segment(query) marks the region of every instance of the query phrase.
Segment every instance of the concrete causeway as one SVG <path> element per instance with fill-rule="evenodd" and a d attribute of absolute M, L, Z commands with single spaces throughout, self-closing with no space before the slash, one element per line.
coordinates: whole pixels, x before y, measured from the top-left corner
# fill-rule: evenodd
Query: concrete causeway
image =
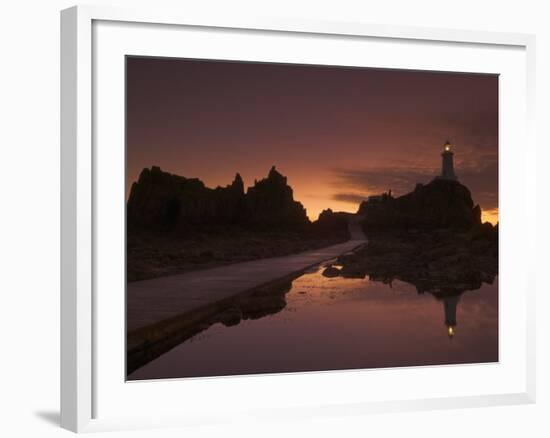
<path fill-rule="evenodd" d="M 310 267 L 348 252 L 365 243 L 366 239 L 358 223 L 361 218 L 353 217 L 349 224 L 351 239 L 346 242 L 323 248 L 292 255 L 255 260 L 202 270 L 129 283 L 127 287 L 127 333 L 146 330 L 151 327 L 185 314 L 189 314 L 213 303 L 227 299 L 246 291 L 270 282 L 302 271 Z"/>

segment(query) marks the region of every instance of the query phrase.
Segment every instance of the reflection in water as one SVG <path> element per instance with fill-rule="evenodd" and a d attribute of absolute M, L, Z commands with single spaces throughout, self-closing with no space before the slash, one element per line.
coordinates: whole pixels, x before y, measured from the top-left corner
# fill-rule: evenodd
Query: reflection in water
<path fill-rule="evenodd" d="M 457 305 L 460 299 L 460 295 L 453 296 L 445 297 L 443 299 L 444 304 L 445 316 L 445 324 L 447 327 L 449 337 L 452 338 L 454 335 L 454 329 L 457 325 L 456 316 Z"/>
<path fill-rule="evenodd" d="M 296 274 L 288 277 L 240 294 L 230 299 L 215 303 L 196 313 L 183 315 L 177 318 L 173 323 L 176 328 L 173 334 L 162 337 L 160 341 L 154 342 L 144 342 L 140 348 L 134 348 L 127 356 L 127 371 L 129 376 L 137 369 L 157 358 L 177 345 L 188 340 L 215 324 L 220 323 L 228 327 L 239 324 L 243 320 L 254 320 L 281 311 L 286 305 L 285 295 L 292 288 L 292 280 L 301 274 Z"/>
<path fill-rule="evenodd" d="M 416 286 L 399 280 L 386 283 L 365 278 L 346 278 L 336 275 L 322 275 L 326 268 L 340 269 L 339 265 L 328 263 L 276 287 L 265 288 L 234 303 L 206 324 L 201 331 L 130 374 L 129 380 L 148 379 L 347 369 L 448 364 L 498 362 L 498 279 L 491 284 L 483 284 L 480 289 L 453 294 L 419 293 Z"/>

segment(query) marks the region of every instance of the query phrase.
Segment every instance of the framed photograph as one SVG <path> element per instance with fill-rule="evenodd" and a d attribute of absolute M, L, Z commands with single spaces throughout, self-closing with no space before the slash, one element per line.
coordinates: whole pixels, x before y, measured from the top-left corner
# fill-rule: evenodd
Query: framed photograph
<path fill-rule="evenodd" d="M 159 427 L 289 415 L 293 417 L 523 403 L 534 402 L 534 295 L 529 257 L 535 240 L 534 199 L 535 147 L 532 136 L 534 36 L 524 35 L 333 22 L 210 16 L 78 6 L 61 12 L 62 148 L 62 389 L 61 426 L 74 431 Z"/>

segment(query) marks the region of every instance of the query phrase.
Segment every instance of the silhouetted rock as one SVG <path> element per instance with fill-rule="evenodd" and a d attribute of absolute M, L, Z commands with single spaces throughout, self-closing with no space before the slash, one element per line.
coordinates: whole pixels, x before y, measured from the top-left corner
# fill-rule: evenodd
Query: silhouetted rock
<path fill-rule="evenodd" d="M 474 206 L 470 192 L 467 187 L 457 181 L 441 179 L 435 179 L 427 185 L 417 184 L 414 191 L 397 198 L 388 196 L 375 200 L 378 202 L 365 201 L 360 205 L 359 214 L 366 216 L 363 223 L 364 228 L 367 232 L 375 230 L 391 229 L 414 230 L 429 230 L 441 228 L 450 228 L 466 230 L 481 223 L 481 210 L 479 206 Z"/>
<path fill-rule="evenodd" d="M 313 224 L 317 232 L 321 233 L 341 236 L 347 239 L 350 237 L 349 232 L 349 225 L 350 218 L 355 215 L 345 212 L 333 212 L 330 208 L 322 211 L 319 215 L 318 219 Z"/>
<path fill-rule="evenodd" d="M 350 217 L 354 216 L 354 214 L 346 212 L 335 212 L 329 208 L 324 210 L 320 213 L 317 221 L 316 221 L 319 225 L 321 227 L 329 229 L 333 228 L 336 226 L 347 225 L 349 221 Z"/>
<path fill-rule="evenodd" d="M 273 165 L 267 177 L 267 178 L 255 182 L 254 186 L 249 188 L 246 195 L 246 214 L 245 221 L 250 224 L 263 226 L 296 225 L 302 225 L 310 223 L 305 210 L 301 203 L 294 201 L 292 188 L 287 183 L 287 178 L 280 174 Z"/>
<path fill-rule="evenodd" d="M 237 307 L 230 307 L 220 313 L 219 317 L 219 321 L 226 326 L 232 326 L 236 325 L 240 323 L 243 315 L 241 310 Z"/>
<path fill-rule="evenodd" d="M 336 268 L 333 266 L 328 266 L 323 270 L 322 275 L 328 278 L 331 278 L 336 277 L 340 275 L 340 270 Z"/>
<path fill-rule="evenodd" d="M 213 189 L 208 188 L 197 178 L 190 179 L 162 171 L 159 167 L 154 166 L 150 169 L 144 169 L 141 173 L 139 179 L 132 186 L 127 206 L 128 224 L 154 228 L 172 228 L 182 224 L 207 224 L 236 223 L 242 213 L 244 202 L 244 191 L 241 177 L 237 174 L 233 183 L 225 188 L 220 187 Z"/>
<path fill-rule="evenodd" d="M 292 281 L 296 276 L 289 278 L 285 278 L 257 288 L 236 299 L 237 306 L 242 312 L 242 319 L 257 319 L 269 315 L 277 313 L 286 307 L 286 300 L 285 296 L 290 290 L 292 286 Z"/>
<path fill-rule="evenodd" d="M 431 292 L 445 294 L 454 294 L 479 289 L 483 283 L 492 283 L 498 272 L 498 234 L 495 227 L 488 223 L 474 227 L 468 232 L 442 229 L 425 232 L 408 233 L 404 232 L 376 233 L 369 236 L 369 243 L 352 253 L 340 256 L 337 261 L 343 265 L 339 273 L 343 277 L 354 278 L 362 278 L 368 275 L 371 280 L 389 283 L 395 279 L 414 284 L 419 292 Z"/>
<path fill-rule="evenodd" d="M 273 166 L 268 177 L 258 182 L 245 193 L 243 180 L 238 172 L 230 185 L 213 189 L 206 187 L 203 182 L 195 178 L 191 179 L 161 171 L 159 167 L 154 166 L 150 169 L 143 169 L 139 178 L 132 186 L 127 206 L 128 225 L 152 229 L 172 229 L 187 225 L 201 226 L 206 225 L 229 225 L 242 224 L 266 227 L 279 227 L 309 224 L 305 209 L 299 202 L 294 201 L 292 189 L 287 183 L 286 177 L 277 172 Z"/>

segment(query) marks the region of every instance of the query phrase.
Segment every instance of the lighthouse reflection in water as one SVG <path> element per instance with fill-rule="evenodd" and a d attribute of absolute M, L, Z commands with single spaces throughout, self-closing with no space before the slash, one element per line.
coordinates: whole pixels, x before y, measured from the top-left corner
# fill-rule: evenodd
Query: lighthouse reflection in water
<path fill-rule="evenodd" d="M 368 278 L 328 278 L 322 275 L 324 267 L 320 265 L 282 286 L 275 301 L 283 304 L 266 311 L 255 308 L 253 313 L 243 309 L 241 320 L 237 323 L 226 324 L 218 322 L 133 372 L 129 379 L 144 379 L 195 376 L 206 376 L 409 366 L 498 362 L 498 277 L 490 284 L 484 283 L 480 289 L 451 294 L 419 293 L 414 285 L 397 280 L 387 283 L 372 280 Z"/>
<path fill-rule="evenodd" d="M 442 299 L 444 303 L 445 317 L 445 324 L 448 328 L 448 335 L 451 339 L 454 335 L 454 330 L 457 324 L 456 318 L 457 306 L 460 299 L 460 295 L 455 295 L 453 296 L 445 297 Z"/>

